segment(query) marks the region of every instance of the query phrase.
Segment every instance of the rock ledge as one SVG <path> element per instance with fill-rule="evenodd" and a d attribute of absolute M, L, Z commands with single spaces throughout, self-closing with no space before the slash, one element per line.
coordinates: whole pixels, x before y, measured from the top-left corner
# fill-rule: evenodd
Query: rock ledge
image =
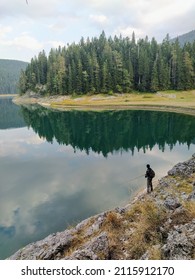
<path fill-rule="evenodd" d="M 145 259 L 188 260 L 195 259 L 195 153 L 190 160 L 176 164 L 172 169 L 168 171 L 168 175 L 160 179 L 158 184 L 151 194 L 144 193 L 140 195 L 131 203 L 122 208 L 117 208 L 86 219 L 73 228 L 50 235 L 44 239 L 30 244 L 21 249 L 7 259 L 14 260 L 91 260 L 120 259 Z"/>

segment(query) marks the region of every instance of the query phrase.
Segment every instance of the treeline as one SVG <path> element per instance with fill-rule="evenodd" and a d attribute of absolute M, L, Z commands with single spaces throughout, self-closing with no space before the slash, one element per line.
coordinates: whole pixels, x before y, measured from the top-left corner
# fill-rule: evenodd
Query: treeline
<path fill-rule="evenodd" d="M 18 61 L 14 60 L 0 59 L 0 94 L 16 94 L 18 91 L 18 84 L 20 76 L 21 70 L 26 68 L 27 64 L 26 62 Z"/>
<path fill-rule="evenodd" d="M 180 47 L 178 40 L 171 43 L 168 34 L 161 44 L 158 44 L 154 37 L 150 42 L 147 37 L 136 42 L 134 32 L 131 38 L 113 37 L 106 38 L 104 31 L 99 38 L 94 38 L 85 40 L 82 38 L 78 44 L 74 43 L 65 47 L 51 50 L 47 58 L 44 50 L 36 57 L 32 59 L 26 70 L 22 72 L 20 79 L 20 91 L 24 94 L 27 90 L 40 91 L 52 95 L 59 94 L 64 95 L 94 93 L 131 92 L 133 90 L 155 92 L 159 90 L 166 90 L 170 89 L 179 90 L 195 89 L 195 43 L 188 43 Z"/>
<path fill-rule="evenodd" d="M 157 144 L 162 152 L 168 144 L 171 150 L 177 144 L 186 143 L 189 145 L 194 142 L 195 118 L 191 116 L 165 112 L 135 111 L 109 111 L 101 112 L 79 111 L 65 111 L 61 112 L 34 106 L 32 108 L 26 107 L 21 108 L 24 119 L 28 127 L 32 127 L 35 132 L 41 137 L 45 138 L 49 142 L 57 141 L 60 145 L 71 145 L 75 151 L 79 150 L 84 151 L 88 154 L 91 150 L 96 153 L 101 153 L 106 157 L 111 153 L 129 151 L 133 154 L 135 150 L 143 149 L 144 153 L 147 149 L 151 149 Z"/>

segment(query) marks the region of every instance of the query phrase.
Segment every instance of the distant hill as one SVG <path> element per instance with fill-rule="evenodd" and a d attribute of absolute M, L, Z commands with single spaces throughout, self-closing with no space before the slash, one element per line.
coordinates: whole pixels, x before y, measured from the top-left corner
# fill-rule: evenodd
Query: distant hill
<path fill-rule="evenodd" d="M 178 37 L 179 42 L 182 47 L 185 45 L 183 44 L 190 42 L 188 43 L 193 43 L 195 40 L 195 30 L 193 30 L 189 32 L 179 36 L 170 40 L 172 42 L 174 42 Z"/>
<path fill-rule="evenodd" d="M 13 94 L 17 93 L 17 85 L 20 75 L 21 70 L 26 68 L 26 67 L 28 63 L 26 62 L 25 62 L 14 60 L 0 59 L 0 94 Z"/>

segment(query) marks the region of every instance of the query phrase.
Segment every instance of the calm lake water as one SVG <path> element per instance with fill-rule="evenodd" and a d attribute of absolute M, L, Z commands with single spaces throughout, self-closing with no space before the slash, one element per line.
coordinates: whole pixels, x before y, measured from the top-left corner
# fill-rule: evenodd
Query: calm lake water
<path fill-rule="evenodd" d="M 165 175 L 170 168 L 178 162 L 189 159 L 195 151 L 195 118 L 180 114 L 144 111 L 122 111 L 94 112 L 67 111 L 63 112 L 45 109 L 38 106 L 20 107 L 13 104 L 10 98 L 0 98 L 0 259 L 4 259 L 20 248 L 31 242 L 41 239 L 54 232 L 63 230 L 68 226 L 74 224 L 87 217 L 115 207 L 125 205 L 140 190 L 144 188 L 146 184 L 144 176 L 146 163 L 151 164 L 157 174 L 155 180 Z"/>

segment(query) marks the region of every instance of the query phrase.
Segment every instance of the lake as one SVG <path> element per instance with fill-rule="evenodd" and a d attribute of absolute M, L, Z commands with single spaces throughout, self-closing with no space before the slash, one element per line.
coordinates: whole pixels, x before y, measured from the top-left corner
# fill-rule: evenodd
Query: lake
<path fill-rule="evenodd" d="M 90 216 L 115 207 L 126 205 L 138 192 L 146 187 L 146 180 L 144 176 L 148 162 L 156 173 L 155 182 L 177 163 L 189 159 L 195 151 L 195 117 L 175 113 L 144 111 L 106 111 L 102 112 L 82 111 L 58 111 L 46 109 L 39 106 L 16 106 L 10 98 L 0 98 L 0 259 L 4 259 L 12 254 L 17 250 L 29 243 L 41 239 L 54 232 L 60 231 Z"/>

